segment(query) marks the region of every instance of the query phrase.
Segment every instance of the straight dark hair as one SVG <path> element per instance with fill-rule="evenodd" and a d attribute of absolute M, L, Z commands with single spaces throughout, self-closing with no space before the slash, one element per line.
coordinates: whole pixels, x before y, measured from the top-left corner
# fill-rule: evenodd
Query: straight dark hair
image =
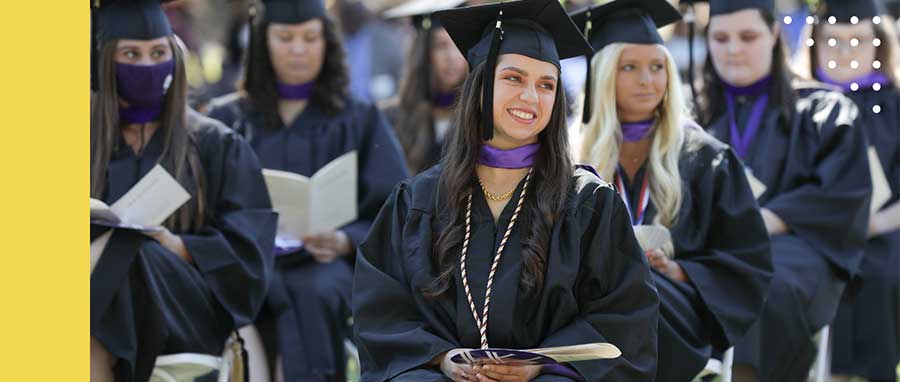
<path fill-rule="evenodd" d="M 435 138 L 433 113 L 434 107 L 432 99 L 437 90 L 437 79 L 432 71 L 431 58 L 432 40 L 435 28 L 417 30 L 407 58 L 407 67 L 400 85 L 397 119 L 394 127 L 412 173 L 417 173 L 425 169 L 430 151 Z"/>
<path fill-rule="evenodd" d="M 422 292 L 425 296 L 436 298 L 447 292 L 452 282 L 461 252 L 465 226 L 464 214 L 468 195 L 478 189 L 475 185 L 476 165 L 481 139 L 481 96 L 486 65 L 482 63 L 475 67 L 463 84 L 459 107 L 455 111 L 454 126 L 451 130 L 442 161 L 443 171 L 439 180 L 439 197 L 446 196 L 446 209 L 437 212 L 437 218 L 446 225 L 433 243 L 432 260 L 437 275 Z M 570 189 L 574 168 L 570 156 L 566 120 L 566 100 L 561 81 L 556 88 L 556 96 L 551 116 L 547 126 L 538 136 L 541 147 L 536 160 L 528 193 L 519 216 L 518 227 L 526 230 L 522 238 L 524 263 L 520 280 L 520 285 L 526 293 L 536 293 L 542 290 L 552 227 L 564 211 L 564 202 Z"/>
<path fill-rule="evenodd" d="M 188 232 L 196 230 L 204 224 L 206 206 L 204 173 L 191 138 L 192 127 L 187 124 L 187 87 L 184 63 L 184 51 L 174 35 L 168 38 L 175 62 L 175 68 L 172 82 L 164 98 L 160 124 L 154 134 L 163 134 L 163 148 L 158 163 L 166 169 L 191 195 L 191 200 L 175 212 L 164 224 L 169 230 L 177 232 Z M 91 97 L 91 198 L 101 199 L 105 190 L 108 166 L 113 152 L 117 150 L 120 128 L 119 113 L 119 100 L 116 81 L 115 56 L 118 40 L 104 42 L 100 49 L 98 63 L 98 90 Z"/>
<path fill-rule="evenodd" d="M 245 58 L 245 74 L 242 87 L 251 104 L 253 110 L 261 115 L 266 128 L 279 129 L 284 125 L 278 112 L 277 76 L 271 62 L 267 32 L 270 24 L 261 12 L 254 19 L 249 46 Z M 322 17 L 325 45 L 325 56 L 321 70 L 316 79 L 310 102 L 333 116 L 343 110 L 349 93 L 349 79 L 345 61 L 345 54 L 339 28 L 330 16 Z"/>
<path fill-rule="evenodd" d="M 791 72 L 788 61 L 788 52 L 780 34 L 777 34 L 772 57 L 772 64 L 770 73 L 772 77 L 771 86 L 769 93 L 769 104 L 778 107 L 782 118 L 786 120 L 792 116 L 797 98 L 797 94 L 792 85 L 795 75 Z M 723 81 L 716 71 L 712 58 L 712 53 L 708 50 L 703 70 L 704 88 L 700 101 L 704 119 L 702 122 L 704 126 L 709 126 L 728 111 L 725 99 Z M 763 9 L 756 9 L 772 33 L 777 33 L 775 16 L 770 11 Z M 707 41 L 709 37 L 709 26 L 704 31 Z"/>

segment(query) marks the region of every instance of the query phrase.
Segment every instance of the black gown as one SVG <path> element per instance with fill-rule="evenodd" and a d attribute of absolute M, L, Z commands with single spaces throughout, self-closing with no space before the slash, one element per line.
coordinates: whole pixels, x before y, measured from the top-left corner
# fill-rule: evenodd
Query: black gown
<path fill-rule="evenodd" d="M 682 200 L 677 219 L 670 229 L 674 246 L 674 259 L 682 268 L 690 282 L 678 282 L 654 270 L 653 275 L 660 296 L 659 355 L 656 381 L 684 382 L 692 380 L 704 367 L 714 353 L 721 353 L 741 338 L 760 314 L 772 275 L 772 268 L 769 238 L 755 200 L 746 179 L 743 164 L 729 147 L 704 132 L 694 124 L 684 126 L 685 141 L 679 161 L 679 169 L 682 180 Z M 630 179 L 622 179 L 631 201 L 638 201 L 646 164 Z M 643 224 L 652 224 L 658 212 L 651 200 L 647 207 Z"/>
<path fill-rule="evenodd" d="M 850 100 L 839 93 L 811 84 L 796 83 L 795 88 L 799 95 L 789 120 L 781 119 L 778 107 L 768 104 L 757 133 L 744 160 L 750 171 L 768 188 L 758 199 L 760 207 L 769 209 L 782 219 L 789 228 L 789 233 L 771 237 L 774 275 L 761 317 L 735 348 L 735 362 L 753 365 L 761 381 L 799 381 L 805 378 L 817 352 L 811 336 L 833 319 L 845 283 L 858 272 L 865 242 L 871 186 L 863 129 L 858 127 L 858 109 Z M 731 143 L 728 113 L 718 118 L 709 128 L 722 142 Z M 735 113 L 739 130 L 745 127 L 754 99 L 737 99 Z"/>
<path fill-rule="evenodd" d="M 264 168 L 282 170 L 309 176 L 331 161 L 352 150 L 358 150 L 358 220 L 341 228 L 356 245 L 362 241 L 379 209 L 395 185 L 408 176 L 403 155 L 393 131 L 381 113 L 373 106 L 348 98 L 346 108 L 337 115 L 328 115 L 312 102 L 287 128 L 275 129 L 264 128 L 259 114 L 253 111 L 247 98 L 233 94 L 211 102 L 209 114 L 244 135 L 259 157 Z M 350 316 L 349 307 L 354 258 L 325 264 L 316 262 L 307 251 L 301 251 L 276 258 L 277 275 L 258 325 L 263 333 L 270 358 L 281 352 L 285 381 L 321 381 L 344 380 L 345 363 L 343 342 L 349 335 L 347 322 Z"/>
<path fill-rule="evenodd" d="M 202 164 L 207 208 L 205 224 L 195 232 L 177 232 L 196 264 L 191 265 L 155 241 L 135 231 L 115 230 L 91 276 L 91 335 L 99 340 L 118 360 L 115 370 L 116 381 L 147 381 L 157 355 L 189 352 L 220 355 L 230 332 L 253 321 L 263 303 L 267 287 L 274 272 L 272 254 L 276 223 L 256 156 L 244 140 L 219 123 L 191 111 L 188 116 L 193 146 Z M 161 131 L 156 131 L 139 157 L 122 139 L 110 158 L 103 200 L 110 205 L 123 195 L 156 164 L 162 151 L 163 140 Z M 103 229 L 92 226 L 92 238 Z"/>
<path fill-rule="evenodd" d="M 490 347 L 522 349 L 610 341 L 622 350 L 623 356 L 614 360 L 575 362 L 570 365 L 588 381 L 649 381 L 655 376 L 658 299 L 648 265 L 631 230 L 624 204 L 612 188 L 587 171 L 578 169 L 563 212 L 552 228 L 543 289 L 537 294 L 520 293 L 523 224 L 516 224 L 513 228 L 494 280 L 487 334 Z M 360 353 L 363 382 L 395 381 L 426 382 L 447 380 L 439 370 L 425 365 L 436 356 L 453 348 L 480 348 L 480 338 L 465 295 L 457 266 L 450 288 L 441 298 L 429 299 L 419 292 L 436 276 L 430 255 L 433 241 L 444 226 L 436 211 L 442 211 L 447 199 L 439 196 L 438 181 L 442 166 L 437 166 L 397 186 L 383 208 L 358 254 L 353 296 L 354 329 Z M 495 252 L 510 220 L 522 188 L 521 182 L 495 225 L 484 195 L 477 191 L 473 197 L 472 224 L 468 269 L 471 291 L 477 307 L 483 306 L 487 275 Z M 541 381 L 571 381 L 565 377 L 547 374 L 535 379 Z M 534 203 L 532 193 L 525 203 Z"/>
<path fill-rule="evenodd" d="M 860 268 L 859 276 L 851 281 L 848 285 L 832 327 L 834 340 L 832 371 L 836 374 L 858 375 L 873 381 L 887 380 L 893 381 L 897 380 L 896 367 L 900 360 L 900 293 L 898 284 L 900 280 L 900 230 L 868 239 Z M 891 197 L 885 206 L 893 205 L 900 199 L 900 88 L 887 86 L 877 92 L 869 89 L 846 93 L 858 106 L 862 117 L 862 124 L 870 144 L 876 148 L 884 171 L 891 188 Z M 872 109 L 877 103 L 881 108 L 880 113 L 875 114 Z"/>

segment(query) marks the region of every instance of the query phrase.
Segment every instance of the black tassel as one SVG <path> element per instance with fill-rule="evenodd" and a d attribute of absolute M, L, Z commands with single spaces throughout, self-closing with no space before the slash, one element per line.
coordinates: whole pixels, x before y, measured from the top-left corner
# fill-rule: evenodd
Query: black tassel
<path fill-rule="evenodd" d="M 591 83 L 592 79 L 591 70 L 591 57 L 587 57 L 587 70 L 584 89 L 584 99 L 582 120 L 583 124 L 587 124 L 590 120 L 592 111 L 592 106 Z"/>
<path fill-rule="evenodd" d="M 591 63 L 593 55 L 586 56 L 586 76 L 584 89 L 582 123 L 587 124 L 591 118 L 592 110 L 592 105 L 591 84 L 592 78 L 591 71 L 592 73 Z M 589 38 L 592 27 L 591 14 L 588 10 L 587 16 L 587 20 L 585 28 L 585 36 Z"/>
<path fill-rule="evenodd" d="M 688 10 L 685 18 L 688 28 L 688 44 L 689 54 L 688 73 L 687 77 L 692 97 L 692 105 L 695 112 L 695 115 L 699 121 L 704 121 L 698 100 L 697 90 L 695 84 L 694 42 L 696 19 L 693 2 L 688 3 Z"/>
<path fill-rule="evenodd" d="M 482 104 L 482 137 L 483 141 L 490 141 L 493 137 L 493 109 L 494 73 L 500 45 L 502 38 L 502 21 L 503 11 L 501 10 L 498 16 L 496 27 L 492 33 L 492 40 L 486 62 L 484 73 Z"/>

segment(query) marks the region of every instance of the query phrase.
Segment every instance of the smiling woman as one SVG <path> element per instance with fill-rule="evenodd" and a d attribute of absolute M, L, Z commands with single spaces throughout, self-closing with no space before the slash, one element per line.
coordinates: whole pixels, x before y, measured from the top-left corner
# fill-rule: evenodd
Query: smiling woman
<path fill-rule="evenodd" d="M 559 60 L 590 53 L 590 48 L 557 0 L 525 0 L 436 12 L 438 18 L 473 68 L 463 86 L 455 120 L 441 164 L 401 184 L 395 189 L 360 248 L 354 280 L 353 311 L 364 381 L 551 381 L 594 380 L 651 381 L 655 369 L 657 300 L 648 269 L 629 224 L 626 209 L 611 187 L 587 170 L 575 168 L 569 158 L 563 87 L 559 80 Z M 518 349 L 579 344 L 610 341 L 623 351 L 620 359 L 573 362 L 555 369 L 532 366 L 507 366 L 453 363 L 450 358 L 464 349 L 493 347 Z"/>

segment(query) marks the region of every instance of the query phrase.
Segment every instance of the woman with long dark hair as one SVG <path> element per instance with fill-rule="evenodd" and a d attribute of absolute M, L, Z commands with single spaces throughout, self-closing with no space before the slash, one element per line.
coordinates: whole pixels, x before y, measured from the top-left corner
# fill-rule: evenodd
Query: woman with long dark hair
<path fill-rule="evenodd" d="M 452 112 L 456 102 L 456 97 L 467 73 L 467 63 L 438 19 L 430 17 L 432 11 L 422 14 L 423 2 L 433 3 L 433 0 L 421 0 L 403 5 L 385 13 L 390 17 L 410 16 L 415 30 L 398 96 L 386 104 L 385 113 L 395 129 L 406 156 L 408 166 L 413 174 L 426 170 L 440 161 L 442 147 L 450 129 Z M 441 2 L 437 5 L 449 8 L 462 4 L 464 0 Z M 408 15 L 409 7 L 420 13 Z"/>
<path fill-rule="evenodd" d="M 617 0 L 581 11 L 572 16 L 577 25 L 585 27 L 589 41 L 597 52 L 590 61 L 589 107 L 585 107 L 580 161 L 597 167 L 602 177 L 615 180 L 637 229 L 665 227 L 671 234 L 671 245 L 662 242 L 645 249 L 660 297 L 657 381 L 691 381 L 702 371 L 713 354 L 723 352 L 744 335 L 761 312 L 772 274 L 768 236 L 741 162 L 729 147 L 707 134 L 689 118 L 683 99 L 677 68 L 656 29 L 682 18 L 678 11 L 664 0 Z"/>
<path fill-rule="evenodd" d="M 844 96 L 814 83 L 797 82 L 787 65 L 772 0 L 711 0 L 711 15 L 706 37 L 709 50 L 704 70 L 705 88 L 702 102 L 710 131 L 719 139 L 730 144 L 747 166 L 748 178 L 755 187 L 764 222 L 771 239 L 774 275 L 760 319 L 735 346 L 735 380 L 786 381 L 804 381 L 815 355 L 813 334 L 833 319 L 845 283 L 858 272 L 868 224 L 868 207 L 871 191 L 865 140 L 856 106 Z"/>
<path fill-rule="evenodd" d="M 566 104 L 559 68 L 560 59 L 591 53 L 589 46 L 557 0 L 526 0 L 440 11 L 436 14 L 473 69 L 464 83 L 445 154 L 440 164 L 399 185 L 388 200 L 361 248 L 354 280 L 353 309 L 364 381 L 570 381 L 581 378 L 588 380 L 646 381 L 655 376 L 657 309 L 658 301 L 648 266 L 631 229 L 626 208 L 611 186 L 586 169 L 574 167 L 570 158 L 565 117 Z M 457 363 L 452 358 L 470 348 L 504 348 L 521 349 L 611 341 L 623 354 L 618 359 L 572 362 L 558 368 Z"/>
<path fill-rule="evenodd" d="M 811 27 L 812 46 L 798 56 L 799 71 L 816 79 L 840 87 L 860 108 L 861 127 L 867 135 L 869 143 L 875 150 L 889 188 L 889 199 L 876 206 L 869 220 L 865 254 L 860 265 L 859 275 L 848 284 L 832 328 L 834 341 L 831 371 L 836 374 L 861 376 L 871 381 L 896 381 L 896 365 L 900 360 L 900 268 L 897 261 L 900 256 L 900 131 L 900 64 L 897 60 L 898 38 L 890 19 L 882 14 L 875 0 L 823 1 L 815 16 L 817 21 Z"/>
<path fill-rule="evenodd" d="M 198 114 L 187 106 L 184 53 L 157 0 L 103 3 L 92 13 L 95 36 L 93 87 L 91 107 L 91 197 L 112 205 L 156 166 L 161 166 L 187 191 L 191 198 L 155 231 L 143 232 L 127 229 L 114 229 L 91 275 L 91 381 L 147 381 L 158 355 L 177 353 L 221 355 L 229 333 L 253 321 L 262 303 L 272 274 L 271 255 L 276 223 L 256 156 L 243 139 L 219 123 Z M 104 229 L 92 225 L 92 239 Z"/>
<path fill-rule="evenodd" d="M 333 231 L 304 235 L 301 246 L 292 245 L 276 248 L 276 279 L 271 286 L 268 301 L 258 323 L 272 367 L 278 354 L 282 357 L 285 380 L 344 380 L 345 357 L 343 344 L 348 334 L 349 303 L 355 251 L 392 188 L 408 175 L 403 156 L 392 129 L 379 110 L 348 95 L 344 53 L 337 26 L 327 14 L 322 0 L 271 0 L 255 11 L 243 90 L 211 102 L 209 115 L 226 123 L 245 137 L 256 152 L 264 168 L 286 171 L 309 177 L 334 160 L 352 151 L 357 152 L 357 220 Z"/>

